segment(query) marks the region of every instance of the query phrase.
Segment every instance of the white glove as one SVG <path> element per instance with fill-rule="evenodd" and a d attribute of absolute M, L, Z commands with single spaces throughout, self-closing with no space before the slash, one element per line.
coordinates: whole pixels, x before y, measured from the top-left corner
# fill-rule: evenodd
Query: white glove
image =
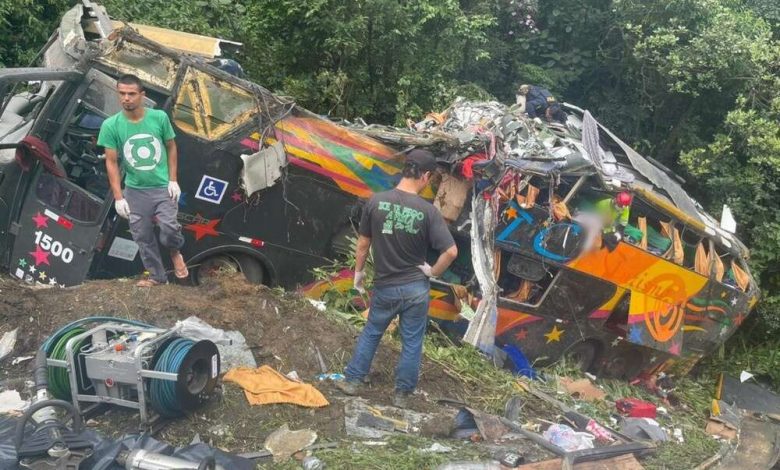
<path fill-rule="evenodd" d="M 180 187 L 176 181 L 169 181 L 168 186 L 168 193 L 171 199 L 174 203 L 178 203 L 181 193 Z"/>
<path fill-rule="evenodd" d="M 433 277 L 432 274 L 432 268 L 427 262 L 422 265 L 418 265 L 417 267 L 427 276 L 425 277 Z"/>
<path fill-rule="evenodd" d="M 353 286 L 360 294 L 365 294 L 366 292 L 364 285 L 365 275 L 365 271 L 356 271 L 354 275 Z"/>
<path fill-rule="evenodd" d="M 614 232 L 614 235 L 617 241 L 623 240 L 622 239 L 622 235 L 618 232 Z"/>
<path fill-rule="evenodd" d="M 130 208 L 128 202 L 124 199 L 120 199 L 115 201 L 115 209 L 118 215 L 123 218 L 129 219 L 130 212 Z"/>

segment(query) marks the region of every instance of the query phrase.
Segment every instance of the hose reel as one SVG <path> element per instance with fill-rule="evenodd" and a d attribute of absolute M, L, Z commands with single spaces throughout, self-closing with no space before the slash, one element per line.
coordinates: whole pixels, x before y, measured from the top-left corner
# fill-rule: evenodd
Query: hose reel
<path fill-rule="evenodd" d="M 47 356 L 49 390 L 56 398 L 72 402 L 79 413 L 83 415 L 85 404 L 111 404 L 139 410 L 141 426 L 149 426 L 159 417 L 172 419 L 200 406 L 215 387 L 220 369 L 220 357 L 216 346 L 212 341 L 186 338 L 175 329 L 166 330 L 133 322 L 127 323 L 117 320 L 99 324 L 88 329 L 78 322 L 61 329 L 42 345 Z"/>

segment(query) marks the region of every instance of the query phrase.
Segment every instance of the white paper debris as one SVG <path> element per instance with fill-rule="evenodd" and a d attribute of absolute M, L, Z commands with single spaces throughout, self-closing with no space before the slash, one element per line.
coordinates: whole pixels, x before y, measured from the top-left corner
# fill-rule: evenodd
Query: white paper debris
<path fill-rule="evenodd" d="M 740 374 L 740 381 L 743 383 L 753 377 L 755 376 L 753 374 L 746 371 L 742 371 Z"/>
<path fill-rule="evenodd" d="M 19 356 L 21 357 L 17 357 L 12 360 L 11 365 L 16 365 L 20 363 L 28 361 L 34 358 L 34 356 Z"/>
<path fill-rule="evenodd" d="M 0 341 L 0 361 L 12 352 L 16 342 L 18 328 L 8 332 L 4 333 Z"/>

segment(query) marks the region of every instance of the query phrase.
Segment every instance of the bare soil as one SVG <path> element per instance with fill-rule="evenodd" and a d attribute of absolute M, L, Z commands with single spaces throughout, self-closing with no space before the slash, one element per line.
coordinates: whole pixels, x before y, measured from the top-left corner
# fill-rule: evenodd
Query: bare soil
<path fill-rule="evenodd" d="M 322 440 L 334 441 L 344 438 L 343 395 L 329 382 L 316 382 L 314 377 L 321 373 L 314 346 L 319 349 L 331 372 L 341 372 L 352 351 L 359 330 L 334 321 L 297 294 L 284 292 L 246 283 L 240 274 L 224 276 L 208 286 L 194 287 L 169 285 L 138 289 L 133 280 L 92 281 L 73 288 L 38 289 L 29 287 L 7 277 L 0 278 L 0 334 L 18 327 L 18 339 L 13 355 L 3 360 L 0 387 L 17 389 L 26 398 L 25 381 L 31 378 L 32 360 L 11 367 L 11 358 L 32 355 L 49 334 L 67 323 L 87 316 L 104 315 L 140 320 L 162 327 L 171 327 L 178 320 L 195 315 L 217 328 L 240 331 L 245 337 L 259 365 L 267 364 L 285 374 L 293 370 L 306 382 L 313 383 L 332 403 L 328 407 L 311 409 L 290 405 L 248 406 L 241 389 L 233 384 L 223 384 L 214 398 L 190 416 L 174 421 L 163 429 L 159 437 L 175 445 L 187 445 L 197 433 L 203 441 L 234 452 L 259 451 L 267 434 L 286 422 L 291 429 L 310 428 L 316 431 Z M 412 398 L 410 408 L 423 412 L 441 411 L 435 400 L 443 397 L 459 399 L 467 394 L 464 384 L 446 374 L 436 364 L 426 361 L 422 365 L 420 393 Z M 399 351 L 383 342 L 375 358 L 370 385 L 362 395 L 374 404 L 389 405 L 393 391 L 393 374 Z M 137 414 L 129 410 L 113 409 L 89 422 L 107 435 L 114 436 L 139 430 Z"/>

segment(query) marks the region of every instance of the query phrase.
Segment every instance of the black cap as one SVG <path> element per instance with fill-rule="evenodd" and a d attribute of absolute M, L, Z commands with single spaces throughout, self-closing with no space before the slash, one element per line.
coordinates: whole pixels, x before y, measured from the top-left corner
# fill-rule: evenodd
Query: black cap
<path fill-rule="evenodd" d="M 421 149 L 413 149 L 407 153 L 406 160 L 409 163 L 414 163 L 421 171 L 425 172 L 429 171 L 434 172 L 437 168 L 436 159 L 430 151 Z"/>

